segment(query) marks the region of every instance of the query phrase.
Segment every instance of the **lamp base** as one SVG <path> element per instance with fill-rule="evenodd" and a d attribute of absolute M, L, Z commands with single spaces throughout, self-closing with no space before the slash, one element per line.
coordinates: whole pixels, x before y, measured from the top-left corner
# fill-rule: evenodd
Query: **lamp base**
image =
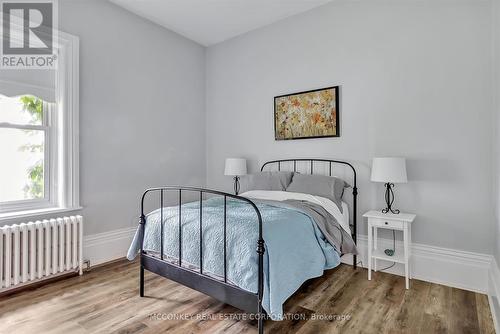
<path fill-rule="evenodd" d="M 381 211 L 385 214 L 390 212 L 393 214 L 399 214 L 401 210 L 397 209 L 392 209 L 392 205 L 395 199 L 393 189 L 394 185 L 395 184 L 387 182 L 389 183 L 385 183 L 386 190 L 385 193 L 385 199 L 387 207 Z"/>
<path fill-rule="evenodd" d="M 234 176 L 234 191 L 235 195 L 238 195 L 240 189 L 239 176 Z"/>

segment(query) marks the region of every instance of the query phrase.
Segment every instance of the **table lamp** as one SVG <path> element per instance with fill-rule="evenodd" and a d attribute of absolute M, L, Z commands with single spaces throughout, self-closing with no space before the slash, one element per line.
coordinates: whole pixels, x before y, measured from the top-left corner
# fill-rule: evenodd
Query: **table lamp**
<path fill-rule="evenodd" d="M 405 158 L 393 157 L 378 157 L 373 159 L 371 177 L 371 181 L 376 182 L 381 182 L 385 183 L 386 190 L 385 193 L 386 208 L 382 210 L 382 213 L 386 213 L 390 212 L 394 214 L 399 214 L 400 210 L 391 208 L 394 201 L 394 193 L 393 191 L 394 183 L 407 183 L 406 163 Z"/>
<path fill-rule="evenodd" d="M 235 195 L 238 195 L 240 189 L 240 185 L 239 180 L 240 176 L 247 174 L 246 159 L 240 158 L 227 158 L 225 162 L 225 170 L 224 175 L 229 176 L 233 176 L 234 180 L 234 189 Z"/>

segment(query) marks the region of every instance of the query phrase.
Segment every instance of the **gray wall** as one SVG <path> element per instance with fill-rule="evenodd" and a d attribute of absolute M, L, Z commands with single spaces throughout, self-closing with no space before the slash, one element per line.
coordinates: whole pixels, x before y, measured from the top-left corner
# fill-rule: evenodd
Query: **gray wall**
<path fill-rule="evenodd" d="M 207 184 L 212 187 L 231 190 L 231 179 L 223 176 L 224 158 L 241 156 L 250 159 L 250 171 L 256 171 L 260 163 L 269 159 L 291 157 L 333 157 L 353 161 L 360 173 L 360 212 L 383 206 L 383 185 L 368 182 L 371 157 L 391 155 L 408 157 L 409 184 L 396 186 L 397 206 L 403 210 L 419 214 L 413 229 L 414 242 L 477 252 L 491 253 L 493 248 L 492 154 L 491 19 L 490 3 L 485 1 L 435 2 L 391 1 L 357 2 L 337 1 L 327 5 L 211 47 L 207 51 L 206 107 L 207 111 Z M 332 85 L 342 85 L 341 138 L 288 141 L 274 141 L 273 124 L 273 96 Z"/>
<path fill-rule="evenodd" d="M 139 211 L 138 203 L 142 191 L 149 186 L 171 183 L 192 184 L 203 184 L 205 179 L 205 85 L 205 48 L 178 35 L 134 15 L 106 1 L 90 0 L 72 1 L 59 1 L 60 29 L 80 37 L 80 171 L 81 205 L 85 208 L 80 212 L 85 218 L 85 235 L 93 234 L 136 225 Z"/>

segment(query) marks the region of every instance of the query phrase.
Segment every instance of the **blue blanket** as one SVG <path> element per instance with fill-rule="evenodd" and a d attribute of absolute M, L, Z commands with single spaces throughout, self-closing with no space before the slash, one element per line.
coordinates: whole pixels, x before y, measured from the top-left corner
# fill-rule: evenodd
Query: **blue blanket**
<path fill-rule="evenodd" d="M 336 249 L 327 240 L 312 218 L 302 210 L 292 208 L 279 202 L 255 202 L 262 216 L 265 245 L 264 266 L 264 287 L 263 308 L 275 320 L 282 319 L 284 302 L 308 279 L 322 275 L 324 270 L 336 267 L 340 262 L 340 256 Z M 246 202 L 232 199 L 227 199 L 227 280 L 247 291 L 257 292 L 258 272 L 258 256 L 256 252 L 258 233 L 257 216 L 254 209 Z M 217 277 L 223 276 L 223 198 L 213 198 L 203 201 L 203 273 Z M 192 202 L 182 205 L 182 266 L 199 268 L 199 202 Z M 164 256 L 174 262 L 179 255 L 178 207 L 165 207 L 163 211 L 164 233 Z M 160 250 L 160 209 L 152 212 L 147 216 L 144 241 L 144 251 L 158 254 Z M 140 230 L 138 229 L 128 253 L 128 258 L 132 261 L 140 248 Z"/>

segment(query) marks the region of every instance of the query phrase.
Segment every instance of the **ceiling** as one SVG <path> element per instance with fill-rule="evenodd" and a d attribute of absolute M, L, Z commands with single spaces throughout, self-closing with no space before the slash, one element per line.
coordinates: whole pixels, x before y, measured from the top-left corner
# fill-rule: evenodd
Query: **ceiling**
<path fill-rule="evenodd" d="M 205 46 L 209 46 L 288 17 L 327 3 L 332 0 L 109 0 L 112 2 L 134 13 L 180 34 Z"/>

